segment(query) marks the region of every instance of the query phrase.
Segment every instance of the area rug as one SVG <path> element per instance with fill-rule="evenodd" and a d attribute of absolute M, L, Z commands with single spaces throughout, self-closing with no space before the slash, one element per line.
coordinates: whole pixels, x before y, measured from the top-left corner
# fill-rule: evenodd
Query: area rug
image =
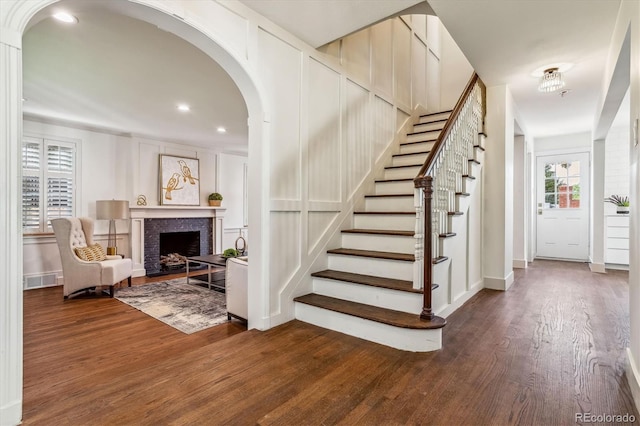
<path fill-rule="evenodd" d="M 225 294 L 195 285 L 196 281 L 190 279 L 190 284 L 186 284 L 186 277 L 138 286 L 127 287 L 117 290 L 115 298 L 187 334 L 191 334 L 204 329 L 223 323 L 227 321 L 226 301 Z"/>

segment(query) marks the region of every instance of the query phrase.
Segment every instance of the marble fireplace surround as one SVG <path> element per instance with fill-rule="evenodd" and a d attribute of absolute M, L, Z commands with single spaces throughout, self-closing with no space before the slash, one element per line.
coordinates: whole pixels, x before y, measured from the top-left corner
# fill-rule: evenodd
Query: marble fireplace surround
<path fill-rule="evenodd" d="M 224 228 L 224 216 L 226 209 L 218 207 L 198 206 L 136 206 L 130 208 L 130 251 L 133 263 L 133 277 L 146 276 L 144 248 L 144 225 L 145 219 L 155 218 L 172 219 L 199 218 L 210 218 L 212 222 L 213 246 L 213 253 L 222 253 L 222 240 Z"/>

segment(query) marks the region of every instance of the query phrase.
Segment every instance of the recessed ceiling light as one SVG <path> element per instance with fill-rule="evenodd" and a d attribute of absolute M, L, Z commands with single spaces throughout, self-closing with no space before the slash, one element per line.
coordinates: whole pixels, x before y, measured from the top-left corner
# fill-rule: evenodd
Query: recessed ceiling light
<path fill-rule="evenodd" d="M 220 126 L 218 127 L 217 128 L 217 132 L 220 133 L 226 133 L 227 131 L 225 127 Z"/>
<path fill-rule="evenodd" d="M 177 107 L 177 109 L 181 111 L 186 112 L 190 111 L 190 106 L 186 104 L 178 104 Z"/>
<path fill-rule="evenodd" d="M 74 16 L 67 12 L 62 11 L 54 14 L 53 17 L 58 20 L 65 23 L 76 23 L 78 22 L 78 18 Z"/>

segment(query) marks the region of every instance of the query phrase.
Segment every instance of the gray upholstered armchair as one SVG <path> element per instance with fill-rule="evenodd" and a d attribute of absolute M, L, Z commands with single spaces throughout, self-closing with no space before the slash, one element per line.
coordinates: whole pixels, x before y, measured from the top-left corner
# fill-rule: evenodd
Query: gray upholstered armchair
<path fill-rule="evenodd" d="M 119 255 L 105 255 L 101 246 L 93 243 L 93 234 L 94 224 L 92 218 L 61 218 L 51 220 L 60 253 L 62 264 L 64 283 L 63 293 L 65 298 L 81 290 L 87 290 L 92 287 L 109 286 L 110 290 L 110 296 L 114 297 L 114 286 L 125 279 L 128 279 L 128 285 L 131 286 L 132 265 L 131 259 L 124 259 Z"/>

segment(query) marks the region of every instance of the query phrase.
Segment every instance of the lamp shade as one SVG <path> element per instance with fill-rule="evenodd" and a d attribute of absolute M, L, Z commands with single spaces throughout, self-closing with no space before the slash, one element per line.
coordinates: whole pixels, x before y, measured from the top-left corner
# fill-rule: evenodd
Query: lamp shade
<path fill-rule="evenodd" d="M 97 219 L 100 220 L 125 219 L 129 219 L 129 201 L 125 200 L 97 200 L 96 203 L 96 211 Z"/>

